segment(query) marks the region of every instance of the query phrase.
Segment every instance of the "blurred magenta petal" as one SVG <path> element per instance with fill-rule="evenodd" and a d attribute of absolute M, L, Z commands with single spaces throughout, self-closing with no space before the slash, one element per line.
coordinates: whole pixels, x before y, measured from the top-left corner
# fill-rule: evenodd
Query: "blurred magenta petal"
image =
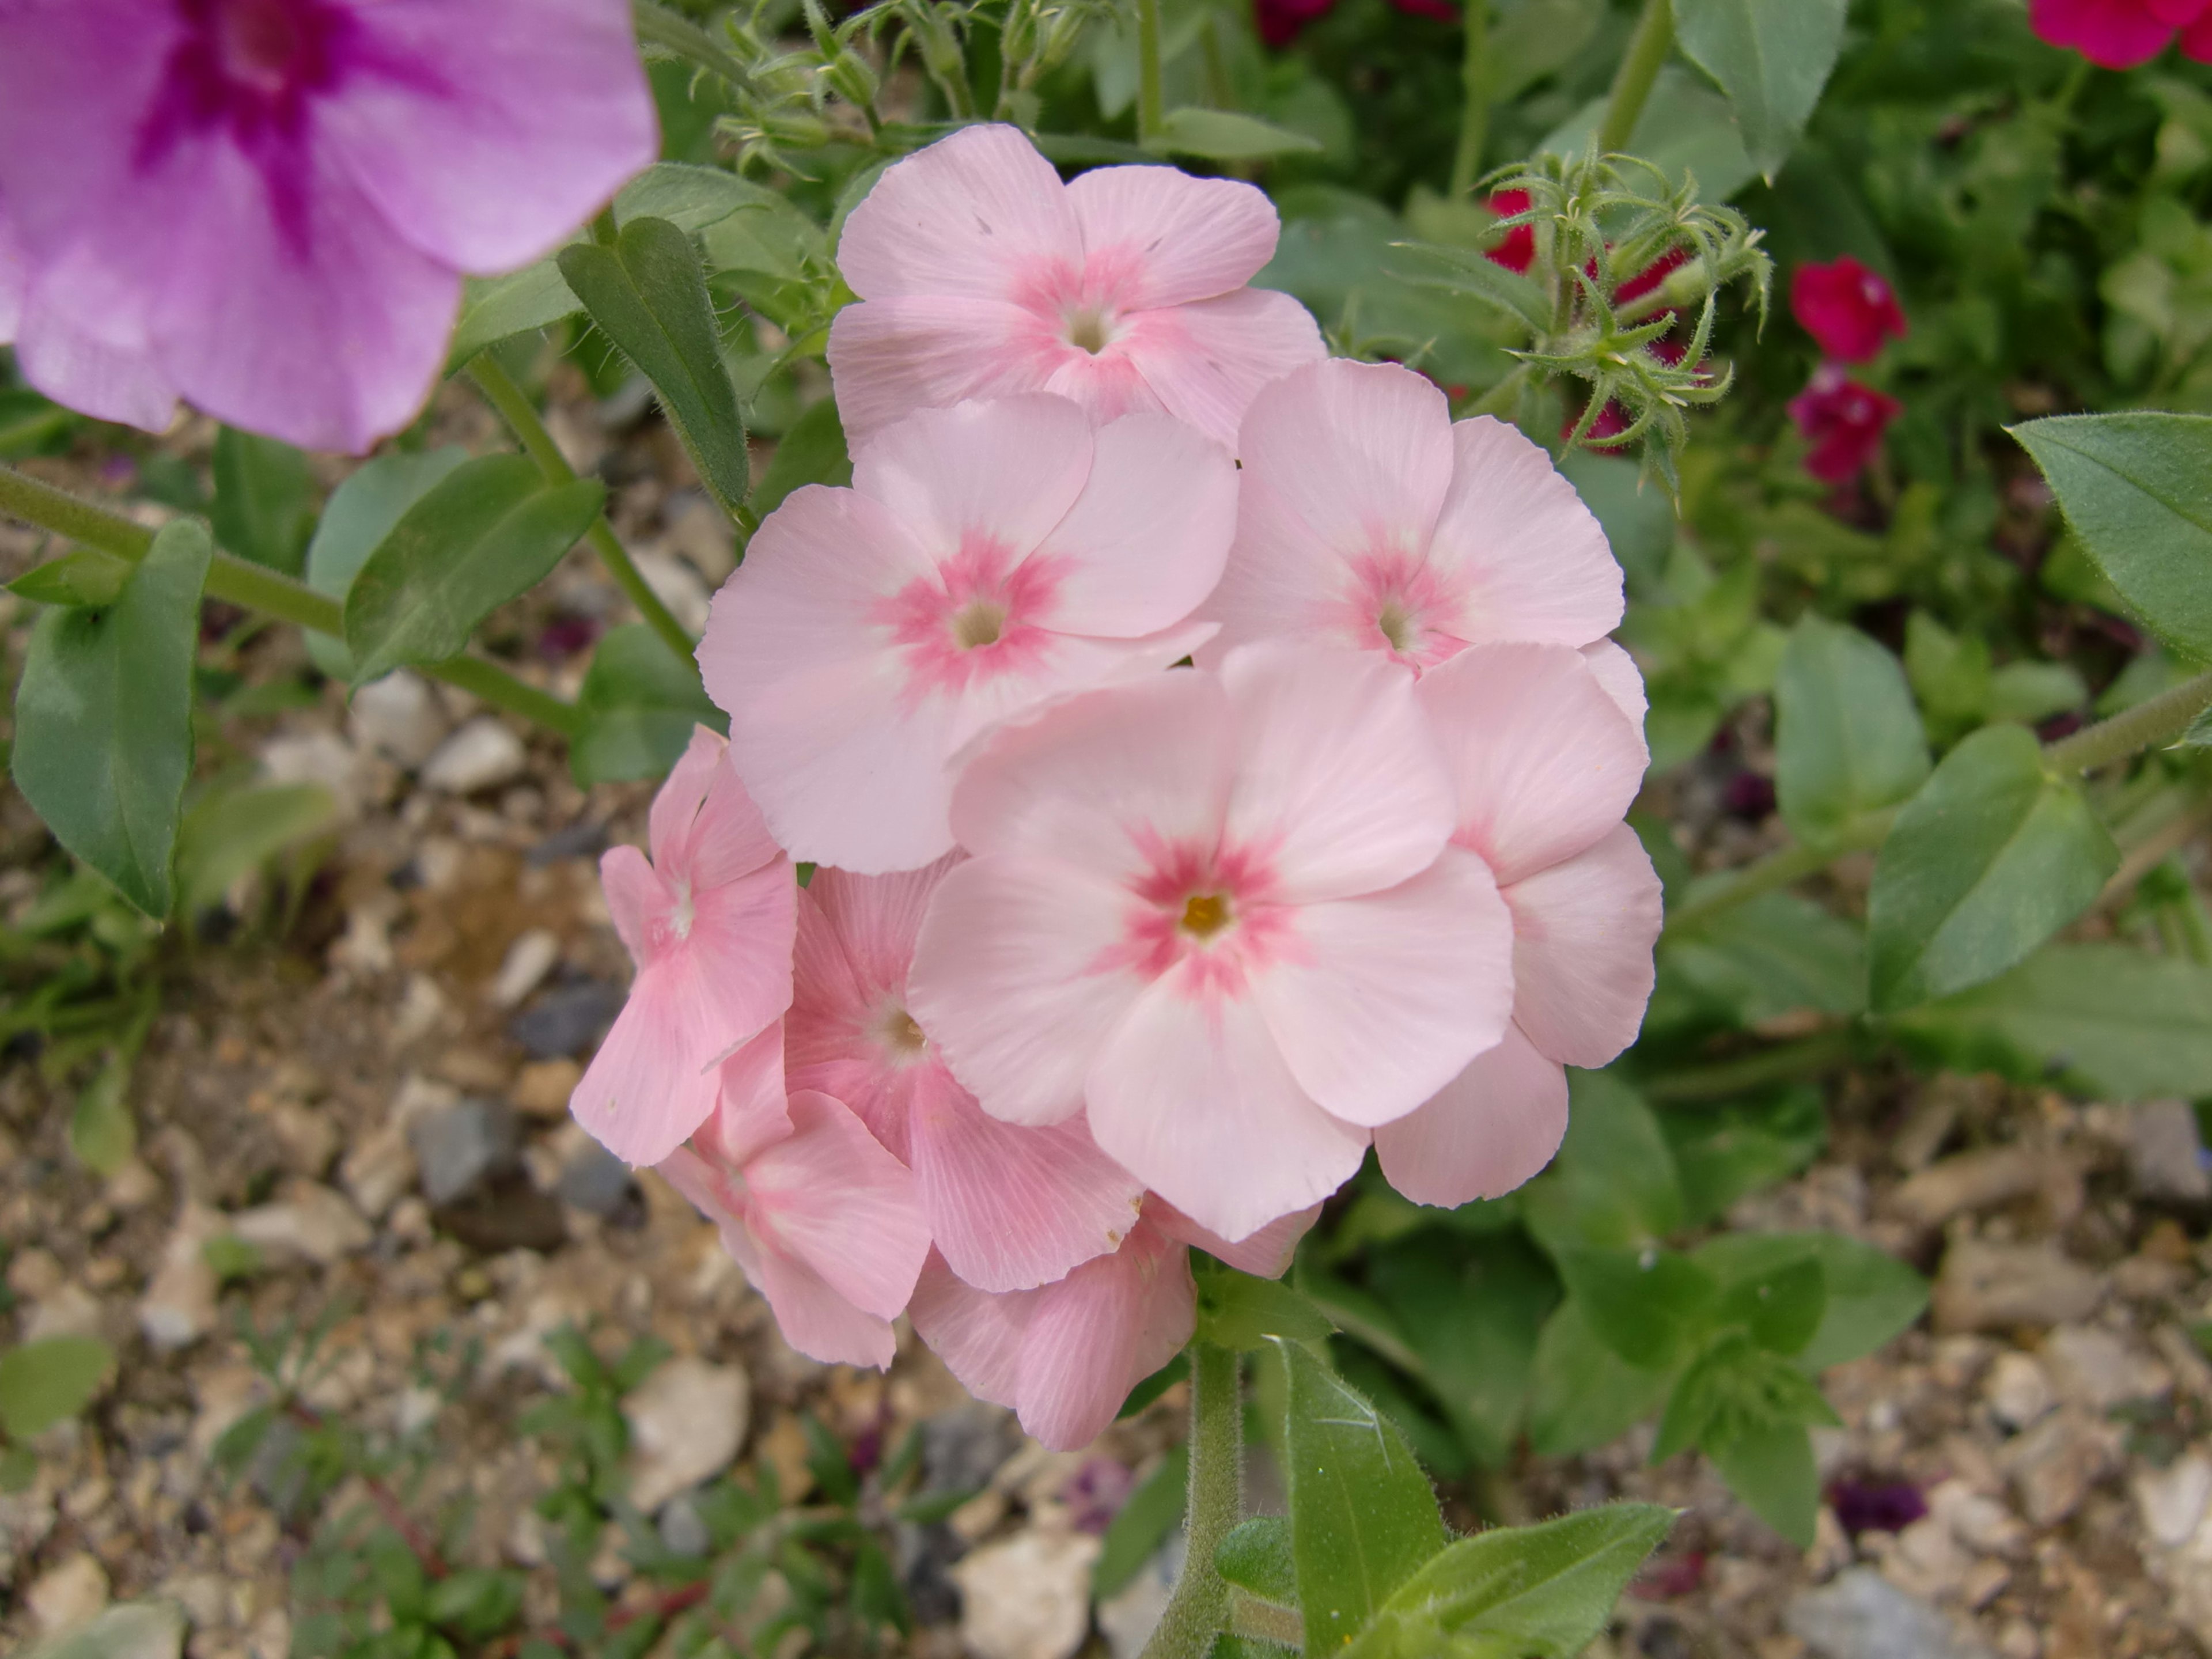
<path fill-rule="evenodd" d="M 2172 39 L 2177 25 L 2204 26 L 2205 0 L 2030 0 L 2030 18 L 2035 32 L 2051 44 L 2074 48 L 2100 67 L 2117 70 L 2131 69 L 2154 58 Z"/>
<path fill-rule="evenodd" d="M 1793 316 L 1814 338 L 1825 357 L 1847 363 L 1864 363 L 1879 356 L 1887 337 L 1904 338 L 1908 330 L 1905 318 L 1888 281 L 1853 258 L 1845 255 L 1827 264 L 1801 264 L 1793 275 L 1790 295 Z"/>
<path fill-rule="evenodd" d="M 1904 411 L 1901 403 L 1850 378 L 1839 366 L 1824 362 L 1803 392 L 1788 404 L 1788 413 L 1811 445 L 1804 464 L 1808 472 L 1826 483 L 1842 483 L 1851 480 L 1880 456 L 1887 428 Z"/>

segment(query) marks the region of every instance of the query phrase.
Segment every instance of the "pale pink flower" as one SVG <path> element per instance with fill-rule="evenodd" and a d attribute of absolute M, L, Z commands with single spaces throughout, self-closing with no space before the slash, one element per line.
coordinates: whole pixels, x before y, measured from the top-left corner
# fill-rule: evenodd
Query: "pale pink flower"
<path fill-rule="evenodd" d="M 1634 1040 L 1653 986 L 1653 949 L 1663 919 L 1660 884 L 1637 836 L 1623 821 L 1649 762 L 1640 732 L 1588 659 L 1559 645 L 1492 645 L 1473 647 L 1423 677 L 1418 692 L 1441 740 L 1460 804 L 1455 842 L 1478 854 L 1494 872 L 1514 921 L 1514 1021 L 1498 1046 L 1483 1054 L 1421 1109 L 1376 1128 L 1375 1141 L 1384 1173 L 1401 1192 L 1422 1203 L 1452 1206 L 1509 1191 L 1539 1171 L 1556 1151 L 1567 1125 L 1566 1066 L 1603 1066 Z"/>
<path fill-rule="evenodd" d="M 1246 415 L 1237 447 L 1243 467 L 1237 532 L 1221 583 L 1199 614 L 1222 625 L 1199 659 L 1206 665 L 1244 641 L 1285 637 L 1370 650 L 1424 672 L 1473 644 L 1510 640 L 1586 647 L 1605 637 L 1623 617 L 1623 576 L 1598 523 L 1544 451 L 1508 424 L 1485 416 L 1453 424 L 1444 394 L 1425 378 L 1401 367 L 1338 359 L 1307 367 L 1264 389 Z"/>
<path fill-rule="evenodd" d="M 1056 1283 L 1014 1293 L 991 1294 L 964 1285 L 933 1252 L 915 1289 L 909 1313 L 915 1330 L 974 1395 L 1015 1410 L 1024 1430 L 1053 1450 L 1073 1450 L 1089 1443 L 1112 1422 L 1132 1387 L 1165 1364 L 1190 1339 L 1195 1322 L 1195 1291 L 1186 1247 L 1197 1246 L 1242 1271 L 1274 1279 L 1287 1269 L 1294 1246 L 1318 1215 L 1318 1206 L 1279 1219 L 1236 1245 L 1221 1241 L 1154 1196 L 1146 1198 L 1142 1217 L 1117 1252 L 1088 1261 Z"/>
<path fill-rule="evenodd" d="M 761 526 L 742 564 L 716 597 L 699 656 L 708 692 L 732 716 L 732 758 L 779 840 L 795 857 L 872 874 L 928 865 L 955 845 L 947 816 L 953 756 L 984 732 L 1066 693 L 1159 670 L 1189 653 L 1206 633 L 1186 619 L 1218 579 L 1235 515 L 1236 470 L 1223 448 L 1163 415 L 1131 415 L 1097 429 L 1066 399 L 1037 395 L 915 413 L 858 447 L 851 489 L 811 486 L 796 492 Z"/>
<path fill-rule="evenodd" d="M 1324 354 L 1315 320 L 1288 295 L 1245 286 L 1273 254 L 1279 230 L 1275 208 L 1258 189 L 1233 180 L 1196 179 L 1169 167 L 1119 167 L 1088 172 L 1064 186 L 1053 166 L 1012 126 L 987 125 L 963 129 L 889 168 L 845 222 L 836 256 L 846 280 L 862 301 L 838 313 L 827 349 L 846 431 L 860 439 L 917 408 L 1040 390 L 1073 397 L 1101 422 L 1133 411 L 1165 411 L 1230 444 L 1248 403 L 1267 382 Z"/>
<path fill-rule="evenodd" d="M 717 1224 L 725 1247 L 770 1306 L 790 1346 L 822 1362 L 887 1367 L 896 1346 L 890 1322 L 906 1306 L 929 1250 L 929 1235 L 908 1171 L 841 1102 L 813 1090 L 784 1091 L 781 1031 L 773 1025 L 718 1067 L 722 1089 L 716 1111 L 657 1167 L 663 1176 Z"/>
<path fill-rule="evenodd" d="M 701 726 L 653 800 L 649 817 L 650 860 L 635 847 L 616 847 L 603 857 L 600 874 L 611 916 L 638 970 L 627 1002 L 572 1096 L 571 1109 L 579 1122 L 617 1156 L 634 1164 L 657 1164 L 683 1142 L 716 1107 L 720 1062 L 781 1016 L 791 1000 L 797 888 L 793 872 L 729 765 L 723 739 Z"/>
<path fill-rule="evenodd" d="M 16 347 L 26 378 L 57 400 L 101 417 L 162 428 L 180 394 L 221 419 L 308 447 L 357 451 L 407 423 L 434 383 L 461 297 L 462 273 L 489 274 L 521 265 L 556 245 L 657 151 L 654 110 L 623 0 L 0 0 L 0 178 L 28 268 Z"/>
<path fill-rule="evenodd" d="M 913 1170 L 918 1196 L 939 1251 L 963 1281 L 988 1291 L 1014 1291 L 1047 1283 L 1121 1244 L 1134 1224 L 1143 1187 L 1097 1148 L 1079 1117 L 1050 1127 L 1023 1128 L 988 1117 L 951 1074 L 908 1009 L 907 981 L 915 937 L 927 899 L 951 864 L 946 860 L 920 872 L 868 878 L 823 868 L 800 897 L 793 1001 L 784 1024 L 789 1087 L 818 1090 L 847 1102 L 881 1142 Z"/>
<path fill-rule="evenodd" d="M 993 738 L 962 774 L 951 813 L 960 842 L 975 855 L 943 878 L 923 921 L 909 981 L 910 1006 L 957 1075 L 991 1115 L 1019 1124 L 1054 1124 L 1084 1110 L 1105 1152 L 1200 1224 L 1232 1241 L 1326 1197 L 1357 1169 L 1373 1127 L 1415 1109 L 1504 1033 L 1512 1001 L 1510 918 L 1480 857 L 1447 845 L 1455 819 L 1450 783 L 1406 671 L 1375 654 L 1263 645 L 1230 655 L 1218 672 L 1180 671 L 1066 701 Z"/>

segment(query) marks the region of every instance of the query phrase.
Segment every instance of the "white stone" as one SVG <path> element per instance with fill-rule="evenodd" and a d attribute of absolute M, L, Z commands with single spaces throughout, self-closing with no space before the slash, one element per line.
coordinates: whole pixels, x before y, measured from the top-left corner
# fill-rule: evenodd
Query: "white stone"
<path fill-rule="evenodd" d="M 91 1553 L 81 1552 L 69 1557 L 40 1575 L 26 1591 L 25 1600 L 40 1629 L 51 1634 L 88 1624 L 108 1605 L 109 1581 L 100 1562 Z"/>
<path fill-rule="evenodd" d="M 447 720 L 426 681 L 404 668 L 355 691 L 351 701 L 349 722 L 356 746 L 382 754 L 410 771 L 423 766 L 449 731 Z"/>
<path fill-rule="evenodd" d="M 216 1320 L 218 1281 L 203 1251 L 207 1242 L 226 1230 L 223 1217 L 203 1206 L 188 1203 L 167 1242 L 161 1261 L 138 1305 L 139 1325 L 150 1346 L 165 1352 L 187 1346 L 211 1331 Z"/>
<path fill-rule="evenodd" d="M 641 547 L 634 551 L 633 559 L 641 576 L 686 630 L 696 635 L 704 632 L 712 599 L 704 580 L 687 563 L 663 552 Z"/>
<path fill-rule="evenodd" d="M 67 1282 L 34 1304 L 21 1333 L 21 1340 L 27 1343 L 61 1335 L 94 1337 L 100 1336 L 104 1314 L 99 1301 L 79 1285 Z"/>
<path fill-rule="evenodd" d="M 396 1048 L 405 1048 L 431 1034 L 444 1022 L 449 1008 L 446 999 L 428 974 L 416 973 L 410 975 L 393 1017 L 390 1034 L 391 1044 Z"/>
<path fill-rule="evenodd" d="M 245 1211 L 233 1218 L 231 1230 L 236 1237 L 272 1256 L 328 1267 L 368 1247 L 374 1235 L 360 1212 L 341 1194 L 316 1182 L 296 1180 L 287 1182 L 278 1200 Z"/>
<path fill-rule="evenodd" d="M 655 1512 L 669 1498 L 719 1473 L 734 1459 L 744 1441 L 749 1421 L 750 1389 L 745 1373 L 738 1368 L 715 1365 L 691 1356 L 665 1360 L 623 1402 L 634 1446 L 629 1498 L 641 1512 Z"/>
<path fill-rule="evenodd" d="M 384 1217 L 413 1183 L 416 1171 L 416 1159 L 404 1127 L 397 1121 L 385 1124 L 362 1139 L 349 1150 L 340 1164 L 340 1182 L 362 1213 L 373 1218 Z"/>
<path fill-rule="evenodd" d="M 422 781 L 428 787 L 455 794 L 468 794 L 511 782 L 524 774 L 527 765 L 527 751 L 522 741 L 500 719 L 482 714 L 468 721 L 446 738 L 425 763 L 421 772 Z"/>
<path fill-rule="evenodd" d="M 1085 1533 L 1048 1533 L 1032 1528 L 974 1551 L 950 1570 L 963 1596 L 959 1633 L 975 1659 L 1071 1659 L 1089 1632 L 1089 1595 L 1091 1571 L 1103 1546 L 1100 1538 Z"/>
<path fill-rule="evenodd" d="M 316 784 L 327 791 L 339 816 L 349 819 L 358 816 L 369 787 L 357 752 L 333 733 L 316 732 L 276 737 L 264 747 L 260 758 L 263 770 L 270 782 L 281 785 Z"/>
<path fill-rule="evenodd" d="M 2135 1352 L 2114 1334 L 2094 1326 L 2067 1325 L 2051 1330 L 2042 1351 L 2042 1360 L 2062 1398 L 2101 1413 L 2125 1401 L 2156 1398 L 2170 1391 L 2172 1379 L 2164 1366 L 2146 1355 Z"/>
<path fill-rule="evenodd" d="M 2028 1427 L 2057 1406 L 2057 1395 L 2042 1366 L 2032 1355 L 2015 1350 L 2002 1353 L 1991 1367 L 1982 1390 L 1992 1414 L 2002 1425 L 2016 1431 Z"/>
<path fill-rule="evenodd" d="M 2177 1549 L 2192 1537 L 2212 1503 L 2212 1462 L 2203 1453 L 2191 1451 L 2165 1469 L 2146 1468 L 2138 1472 L 2130 1483 L 2145 1533 L 2160 1547 Z"/>
<path fill-rule="evenodd" d="M 1962 1480 L 1954 1479 L 1942 1482 L 1926 1494 L 1931 1517 L 1941 1522 L 1960 1542 L 1971 1550 L 1985 1554 L 2010 1554 L 2024 1549 L 2030 1540 L 2027 1528 L 2001 1501 L 1974 1490 Z"/>
<path fill-rule="evenodd" d="M 495 1006 L 502 1009 L 517 1007 L 542 981 L 560 959 L 561 945 L 558 936 L 547 928 L 532 928 L 517 936 L 509 945 L 487 995 Z"/>
<path fill-rule="evenodd" d="M 1138 1659 L 1164 1614 L 1187 1553 L 1187 1535 L 1179 1529 L 1113 1597 L 1097 1604 L 1097 1619 L 1114 1659 Z"/>

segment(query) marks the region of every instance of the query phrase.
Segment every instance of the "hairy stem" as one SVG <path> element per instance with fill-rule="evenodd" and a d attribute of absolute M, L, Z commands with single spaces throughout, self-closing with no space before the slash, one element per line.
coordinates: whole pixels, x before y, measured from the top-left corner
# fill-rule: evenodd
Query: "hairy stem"
<path fill-rule="evenodd" d="M 2047 766 L 2063 775 L 2087 771 L 2128 757 L 2182 733 L 2197 715 L 2212 705 L 2212 672 L 2208 672 L 2120 714 L 2048 745 L 2044 752 Z"/>
<path fill-rule="evenodd" d="M 750 77 L 743 64 L 716 43 L 711 35 L 690 21 L 650 0 L 632 0 L 634 27 L 640 40 L 710 70 L 738 88 L 750 86 Z"/>
<path fill-rule="evenodd" d="M 1613 84 L 1605 112 L 1596 135 L 1596 146 L 1601 155 L 1627 151 L 1655 82 L 1674 46 L 1673 0 L 1645 0 L 1644 8 Z"/>
<path fill-rule="evenodd" d="M 82 544 L 137 562 L 153 542 L 154 532 L 129 520 L 9 468 L 0 467 L 0 512 Z M 343 611 L 339 601 L 276 570 L 218 551 L 210 565 L 204 592 L 209 596 L 341 640 L 343 636 Z M 532 686 L 486 659 L 465 656 L 427 667 L 425 672 L 507 712 L 571 737 L 580 729 L 575 707 Z"/>
<path fill-rule="evenodd" d="M 1462 119 L 1449 186 L 1449 197 L 1455 202 L 1470 195 L 1479 175 L 1489 125 L 1490 86 L 1488 59 L 1489 0 L 1466 0 Z"/>
<path fill-rule="evenodd" d="M 1896 808 L 1865 814 L 1831 836 L 1780 848 L 1750 864 L 1714 878 L 1700 891 L 1671 911 L 1665 922 L 1668 933 L 1686 932 L 1718 915 L 1756 897 L 1790 885 L 1820 871 L 1845 854 L 1879 847 L 1896 817 Z"/>
<path fill-rule="evenodd" d="M 548 480 L 557 485 L 574 480 L 577 475 L 560 451 L 529 398 L 489 352 L 471 359 L 466 371 Z M 691 661 L 696 643 L 637 569 L 603 514 L 586 532 L 586 538 L 602 563 L 647 622 L 682 661 Z"/>
<path fill-rule="evenodd" d="M 1139 74 L 1137 113 L 1139 144 L 1150 148 L 1161 136 L 1164 120 L 1159 0 L 1136 0 Z"/>
<path fill-rule="evenodd" d="M 1141 1659 L 1206 1659 L 1229 1617 L 1229 1588 L 1215 1568 L 1215 1552 L 1241 1516 L 1243 1425 L 1237 1353 L 1200 1340 L 1190 1347 L 1192 1429 L 1189 1442 L 1189 1487 L 1186 1523 L 1188 1548 L 1183 1571 L 1154 1634 L 1143 1650 Z"/>

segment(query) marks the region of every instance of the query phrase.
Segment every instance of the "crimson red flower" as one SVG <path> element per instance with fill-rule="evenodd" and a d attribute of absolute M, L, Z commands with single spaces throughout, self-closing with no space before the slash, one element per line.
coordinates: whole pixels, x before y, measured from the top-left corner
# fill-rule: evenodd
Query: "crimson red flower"
<path fill-rule="evenodd" d="M 1254 0 L 1255 25 L 1264 42 L 1273 48 L 1287 46 L 1304 28 L 1333 10 L 1338 0 Z M 1400 12 L 1450 24 L 1462 21 L 1462 13 L 1455 0 L 1389 0 Z"/>
<path fill-rule="evenodd" d="M 2179 31 L 2184 54 L 2199 62 L 2212 62 L 2212 0 L 2031 0 L 2031 22 L 2036 33 L 2050 44 L 2074 48 L 2100 67 L 2120 70 L 2136 67 L 2158 56 Z"/>
<path fill-rule="evenodd" d="M 1863 363 L 1879 355 L 1886 337 L 1905 337 L 1908 326 L 1889 283 L 1880 275 L 1846 254 L 1828 264 L 1801 264 L 1793 276 L 1790 296 L 1792 313 L 1819 345 L 1825 357 L 1846 363 Z"/>
<path fill-rule="evenodd" d="M 1512 228 L 1498 246 L 1487 251 L 1486 258 L 1516 274 L 1525 274 L 1534 262 L 1535 248 L 1534 226 L 1523 225 Z M 1507 190 L 1492 192 L 1486 204 L 1492 213 L 1503 218 L 1527 212 L 1532 204 L 1528 191 L 1519 190 Z"/>
<path fill-rule="evenodd" d="M 1789 413 L 1812 445 L 1804 465 L 1813 476 L 1830 483 L 1845 483 L 1868 465 L 1879 453 L 1886 428 L 1903 410 L 1902 404 L 1848 377 L 1838 365 L 1824 362 L 1805 390 L 1788 405 Z"/>

